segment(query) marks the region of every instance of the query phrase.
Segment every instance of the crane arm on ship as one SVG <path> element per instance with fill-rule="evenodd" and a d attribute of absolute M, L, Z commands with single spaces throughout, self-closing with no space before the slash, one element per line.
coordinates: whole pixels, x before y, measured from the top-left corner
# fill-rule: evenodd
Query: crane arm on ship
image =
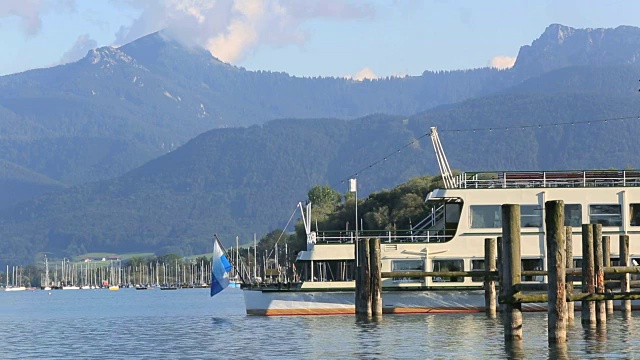
<path fill-rule="evenodd" d="M 456 187 L 456 181 L 453 176 L 451 169 L 448 162 L 441 142 L 438 135 L 436 126 L 429 129 L 431 130 L 430 135 L 436 156 L 438 164 L 445 187 L 448 189 Z"/>

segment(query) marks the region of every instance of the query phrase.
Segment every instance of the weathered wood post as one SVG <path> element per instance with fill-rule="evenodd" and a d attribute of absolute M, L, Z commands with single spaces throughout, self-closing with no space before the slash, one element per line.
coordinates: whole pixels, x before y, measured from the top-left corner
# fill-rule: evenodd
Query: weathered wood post
<path fill-rule="evenodd" d="M 366 314 L 362 313 L 368 317 L 371 317 L 372 313 L 372 304 L 371 281 L 371 260 L 369 242 L 370 244 L 370 238 L 364 238 L 362 243 L 362 247 L 364 252 L 363 257 L 364 261 L 362 262 L 363 266 L 363 273 L 362 273 L 364 285 L 365 308 Z"/>
<path fill-rule="evenodd" d="M 583 255 L 582 260 L 582 292 L 585 293 L 594 294 L 595 290 L 594 277 L 595 277 L 594 270 L 593 235 L 593 226 L 590 224 L 582 224 L 582 251 Z M 582 301 L 581 306 L 581 324 L 588 326 L 595 326 L 596 324 L 595 303 L 590 301 Z"/>
<path fill-rule="evenodd" d="M 565 226 L 566 235 L 565 233 L 566 255 L 566 263 L 565 261 L 566 268 L 573 268 L 573 243 L 572 245 L 573 230 L 571 226 Z M 574 320 L 575 313 L 574 315 L 575 308 L 573 302 L 567 302 L 567 323 L 572 323 Z M 566 294 L 573 294 L 573 281 L 566 281 Z"/>
<path fill-rule="evenodd" d="M 382 317 L 382 288 L 381 265 L 381 257 L 380 238 L 376 238 L 371 240 L 370 241 L 370 256 L 371 278 L 371 302 L 372 316 L 377 317 Z"/>
<path fill-rule="evenodd" d="M 496 293 L 495 280 L 491 277 L 485 276 L 484 280 L 485 300 L 485 313 L 490 318 L 496 318 Z M 497 243 L 495 238 L 485 238 L 484 255 L 484 267 L 485 271 L 496 271 Z"/>
<path fill-rule="evenodd" d="M 503 298 L 504 294 L 504 282 L 503 277 L 502 254 L 502 235 L 497 238 L 497 261 L 496 261 L 498 273 L 498 296 Z M 504 314 L 504 304 L 498 304 L 500 314 Z"/>
<path fill-rule="evenodd" d="M 370 317 L 371 313 L 370 267 L 369 240 L 368 238 L 361 238 L 357 240 L 359 243 L 357 247 L 358 257 L 359 263 L 356 281 L 355 308 L 356 315 Z"/>
<path fill-rule="evenodd" d="M 619 235 L 619 248 L 620 254 L 619 256 L 620 266 L 630 266 L 629 241 L 629 235 Z M 623 292 L 630 292 L 630 274 L 626 273 L 621 275 L 620 280 L 621 280 L 620 291 Z M 631 300 L 621 300 L 621 310 L 628 314 L 631 312 Z"/>
<path fill-rule="evenodd" d="M 594 258 L 595 286 L 596 294 L 605 295 L 604 267 L 603 242 L 602 231 L 602 224 L 593 224 L 593 230 Z M 596 324 L 606 324 L 606 301 L 596 301 Z"/>
<path fill-rule="evenodd" d="M 564 202 L 561 200 L 554 200 L 545 202 L 546 243 L 547 248 L 548 288 L 548 339 L 549 343 L 562 343 L 566 342 L 567 315 L 566 298 L 566 248 L 565 241 L 566 231 L 564 228 Z"/>
<path fill-rule="evenodd" d="M 520 303 L 513 303 L 513 299 L 516 294 L 515 285 L 521 284 L 521 257 L 520 234 L 521 227 L 520 210 L 520 206 L 516 204 L 504 204 L 501 209 L 502 211 L 502 254 L 503 276 L 503 283 L 504 287 L 503 292 L 507 301 L 504 305 L 504 311 L 503 320 L 505 341 L 508 342 L 522 340 L 522 316 Z"/>
<path fill-rule="evenodd" d="M 602 239 L 603 249 L 603 253 L 604 267 L 611 267 L 611 249 L 610 236 L 603 236 Z M 606 300 L 606 314 L 613 314 L 613 300 Z M 613 291 L 609 290 L 611 289 L 607 290 L 605 286 L 605 292 L 609 293 Z"/>

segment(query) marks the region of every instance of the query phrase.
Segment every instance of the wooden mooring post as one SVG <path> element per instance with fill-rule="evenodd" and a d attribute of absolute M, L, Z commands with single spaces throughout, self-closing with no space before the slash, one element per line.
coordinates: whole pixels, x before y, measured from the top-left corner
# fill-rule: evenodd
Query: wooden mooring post
<path fill-rule="evenodd" d="M 501 209 L 502 213 L 502 252 L 501 256 L 502 260 L 503 283 L 500 284 L 502 289 L 504 285 L 504 294 L 505 298 L 511 299 L 518 293 L 515 286 L 521 284 L 521 252 L 520 233 L 521 227 L 520 210 L 520 206 L 516 204 L 504 204 Z M 508 342 L 522 340 L 522 315 L 520 303 L 508 302 L 503 309 L 503 320 L 505 341 Z"/>
<path fill-rule="evenodd" d="M 370 245 L 370 260 L 371 280 L 370 284 L 371 298 L 371 306 L 372 316 L 378 318 L 382 316 L 382 288 L 381 265 L 381 250 L 380 245 L 381 241 L 380 238 L 370 239 L 369 247 Z"/>
<path fill-rule="evenodd" d="M 582 224 L 582 292 L 591 294 L 595 294 L 595 278 L 594 263 L 593 240 L 593 226 L 590 224 Z M 590 301 L 582 301 L 581 308 L 581 323 L 586 326 L 596 326 L 596 318 L 595 303 Z"/>
<path fill-rule="evenodd" d="M 549 343 L 562 343 L 566 342 L 567 317 L 566 294 L 566 247 L 565 243 L 566 231 L 564 227 L 564 202 L 561 200 L 554 200 L 545 202 L 546 243 L 547 248 L 548 288 L 548 339 Z"/>
<path fill-rule="evenodd" d="M 602 228 L 602 224 L 592 224 L 593 230 L 594 258 L 595 288 L 595 294 L 605 294 L 604 268 L 604 264 Z M 596 324 L 606 324 L 606 301 L 596 301 Z"/>
<path fill-rule="evenodd" d="M 603 255 L 604 267 L 611 267 L 611 249 L 610 236 L 602 236 Z M 607 315 L 612 315 L 614 310 L 613 307 L 613 300 L 606 300 L 606 311 Z M 605 288 L 605 292 L 610 292 L 612 291 Z"/>
<path fill-rule="evenodd" d="M 490 318 L 495 318 L 497 309 L 496 308 L 497 303 L 496 300 L 496 289 L 495 280 L 489 276 L 485 276 L 484 279 L 485 301 L 485 313 Z M 497 251 L 497 242 L 495 238 L 485 238 L 484 251 L 484 269 L 490 271 L 496 271 Z"/>
<path fill-rule="evenodd" d="M 369 238 L 361 238 L 356 240 L 358 246 L 356 246 L 356 258 L 358 260 L 356 276 L 355 305 L 355 312 L 357 316 L 362 316 L 371 317 L 372 313 L 371 303 L 370 272 L 370 257 Z"/>
<path fill-rule="evenodd" d="M 570 226 L 566 226 L 565 229 L 566 260 L 565 264 L 567 268 L 573 268 L 573 228 Z M 573 302 L 567 302 L 567 324 L 574 322 L 575 313 L 574 315 L 575 309 Z M 573 281 L 566 281 L 566 294 L 573 294 Z"/>
<path fill-rule="evenodd" d="M 624 266 L 626 267 L 630 266 L 629 241 L 629 235 L 619 235 L 619 258 L 620 266 Z M 625 293 L 630 291 L 630 274 L 626 273 L 621 275 L 620 281 L 620 291 Z M 631 300 L 621 300 L 621 310 L 627 314 L 631 312 Z"/>

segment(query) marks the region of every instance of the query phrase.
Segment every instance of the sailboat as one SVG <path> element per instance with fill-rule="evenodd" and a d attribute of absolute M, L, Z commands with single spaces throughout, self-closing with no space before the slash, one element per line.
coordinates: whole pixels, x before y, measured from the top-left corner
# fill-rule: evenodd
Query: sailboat
<path fill-rule="evenodd" d="M 50 281 L 49 269 L 47 256 L 45 254 L 45 275 L 44 282 L 42 285 L 42 289 L 45 290 L 51 290 Z"/>
<path fill-rule="evenodd" d="M 6 280 L 6 284 L 5 291 L 22 291 L 26 290 L 26 287 L 21 285 L 16 284 L 16 279 L 17 271 L 15 267 L 12 268 L 13 272 L 13 285 L 9 286 L 9 267 L 7 264 Z"/>
<path fill-rule="evenodd" d="M 241 280 L 239 276 L 238 268 L 237 267 L 239 263 L 239 238 L 240 237 L 236 236 L 235 260 L 234 272 L 234 276 L 229 279 L 229 283 L 228 287 L 231 288 L 241 288 Z"/>

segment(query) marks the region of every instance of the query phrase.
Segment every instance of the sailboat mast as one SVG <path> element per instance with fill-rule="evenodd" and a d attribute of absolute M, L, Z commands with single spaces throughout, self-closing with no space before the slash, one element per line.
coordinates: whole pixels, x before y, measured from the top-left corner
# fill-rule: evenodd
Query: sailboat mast
<path fill-rule="evenodd" d="M 254 263 L 253 276 L 255 280 L 257 276 L 257 244 L 256 235 L 254 232 Z"/>
<path fill-rule="evenodd" d="M 235 263 L 236 267 L 235 272 L 236 278 L 239 278 L 239 267 L 238 269 L 239 263 L 239 238 L 240 237 L 236 236 L 236 242 L 235 259 L 236 257 Z"/>

